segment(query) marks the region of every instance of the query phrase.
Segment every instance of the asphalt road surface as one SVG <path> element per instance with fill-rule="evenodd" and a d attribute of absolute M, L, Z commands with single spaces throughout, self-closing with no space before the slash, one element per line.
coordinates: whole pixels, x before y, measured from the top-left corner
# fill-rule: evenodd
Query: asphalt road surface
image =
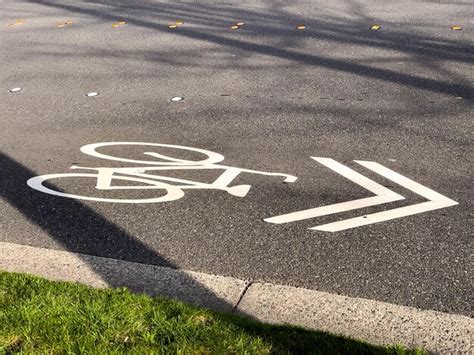
<path fill-rule="evenodd" d="M 473 18 L 471 1 L 362 1 L 168 2 L 115 0 L 89 1 L 2 1 L 0 18 L 0 193 L 0 240 L 17 243 L 289 285 L 471 316 L 472 272 L 472 118 Z M 454 202 L 443 208 L 393 219 L 396 212 L 387 213 L 389 220 L 332 232 L 308 228 L 361 216 L 371 220 L 372 214 L 426 202 L 421 185 Z M 263 220 L 271 217 L 360 199 L 364 201 L 336 206 L 324 215 L 276 225 Z M 95 156 L 79 151 L 85 145 L 105 142 L 136 142 L 178 146 L 119 145 L 98 147 Z M 420 185 L 408 185 L 382 175 L 380 165 Z M 67 177 L 36 178 L 33 185 L 55 194 L 37 191 L 26 184 L 34 176 L 68 173 Z M 129 167 L 134 171 L 69 169 L 73 166 L 110 168 Z M 378 162 L 379 170 L 373 171 L 355 161 Z M 114 200 L 108 202 L 65 197 L 61 194 Z M 207 155 L 179 147 L 191 147 L 215 153 L 204 163 Z M 327 158 L 339 172 L 310 157 Z M 381 201 L 365 207 L 369 197 L 380 194 Z M 288 174 L 298 179 L 284 183 L 285 177 L 260 172 Z M 354 182 L 361 179 L 377 192 Z M 237 22 L 245 22 L 236 29 L 229 28 Z M 259 172 L 232 170 L 230 166 Z M 352 169 L 345 177 L 342 166 Z M 369 29 L 374 23 L 382 27 L 378 30 Z M 163 176 L 187 181 L 163 180 Z M 183 101 L 169 101 L 179 95 Z"/>

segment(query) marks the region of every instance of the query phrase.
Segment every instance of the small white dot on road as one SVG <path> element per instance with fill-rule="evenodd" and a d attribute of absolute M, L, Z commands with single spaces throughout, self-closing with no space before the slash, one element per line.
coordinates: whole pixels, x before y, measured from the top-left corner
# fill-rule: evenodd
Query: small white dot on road
<path fill-rule="evenodd" d="M 178 102 L 184 100 L 184 98 L 179 96 L 178 96 L 171 98 L 171 101 L 174 102 Z"/>
<path fill-rule="evenodd" d="M 91 92 L 85 95 L 88 97 L 92 97 L 99 96 L 99 93 L 97 92 Z"/>
<path fill-rule="evenodd" d="M 16 87 L 18 88 L 13 88 L 8 91 L 14 93 L 17 92 L 18 92 L 22 90 L 22 88 Z"/>

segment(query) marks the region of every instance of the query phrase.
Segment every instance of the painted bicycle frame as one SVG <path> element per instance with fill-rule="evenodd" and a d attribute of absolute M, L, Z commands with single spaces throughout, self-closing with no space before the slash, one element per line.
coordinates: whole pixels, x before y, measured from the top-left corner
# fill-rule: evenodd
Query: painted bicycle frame
<path fill-rule="evenodd" d="M 31 178 L 26 182 L 30 187 L 41 192 L 62 197 L 102 202 L 125 203 L 154 203 L 172 201 L 182 198 L 185 194 L 184 190 L 198 189 L 203 190 L 220 190 L 225 191 L 234 196 L 241 197 L 246 196 L 252 185 L 243 185 L 229 186 L 241 173 L 246 173 L 270 176 L 276 176 L 284 178 L 284 182 L 291 183 L 296 181 L 297 177 L 289 174 L 266 172 L 217 164 L 224 160 L 224 156 L 218 153 L 202 149 L 183 146 L 154 143 L 132 142 L 105 142 L 86 145 L 80 148 L 82 153 L 98 158 L 142 165 L 138 167 L 93 167 L 71 166 L 72 170 L 91 170 L 95 173 L 70 173 L 42 175 Z M 43 183 L 55 179 L 73 177 L 86 177 L 95 179 L 95 189 L 100 190 L 165 190 L 166 194 L 158 197 L 136 199 L 118 198 L 109 198 L 77 195 L 49 188 Z M 98 152 L 97 149 L 108 146 L 148 146 L 182 150 L 205 155 L 206 159 L 197 161 L 174 158 L 155 152 L 143 152 L 147 155 L 159 160 L 137 160 L 111 156 Z M 210 183 L 153 174 L 151 172 L 179 171 L 180 170 L 223 170 L 222 174 Z M 113 181 L 125 181 L 142 184 L 140 185 L 113 185 Z"/>

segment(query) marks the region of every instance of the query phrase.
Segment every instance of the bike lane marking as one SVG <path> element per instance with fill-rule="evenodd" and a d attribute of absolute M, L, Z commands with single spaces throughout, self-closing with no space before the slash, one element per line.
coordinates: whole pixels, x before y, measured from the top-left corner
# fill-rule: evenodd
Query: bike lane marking
<path fill-rule="evenodd" d="M 408 216 L 442 208 L 454 206 L 459 203 L 442 195 L 406 177 L 375 162 L 355 160 L 355 162 L 380 175 L 408 189 L 429 200 L 429 201 L 385 211 L 357 217 L 308 228 L 314 230 L 330 232 L 336 232 Z M 316 217 L 339 213 L 356 209 L 392 202 L 406 198 L 380 185 L 347 167 L 329 158 L 325 158 L 311 157 L 315 160 L 359 185 L 376 194 L 377 196 L 315 208 L 290 213 L 264 219 L 266 222 L 279 224 L 293 222 Z"/>
<path fill-rule="evenodd" d="M 375 213 L 360 217 L 357 217 L 341 221 L 327 224 L 309 229 L 333 232 L 358 227 L 404 217 L 443 208 L 454 206 L 459 203 L 442 195 L 375 162 L 365 161 L 355 161 L 359 164 L 410 190 L 429 200 L 425 202 L 420 203 L 404 207 L 397 208 L 386 211 Z"/>
<path fill-rule="evenodd" d="M 138 164 L 147 164 L 147 167 L 121 167 L 117 168 L 72 166 L 71 169 L 95 170 L 96 174 L 71 173 L 36 176 L 27 181 L 28 186 L 41 192 L 63 197 L 102 202 L 127 203 L 153 203 L 174 201 L 183 197 L 185 189 L 221 190 L 238 197 L 246 196 L 252 185 L 244 185 L 228 186 L 243 172 L 260 175 L 284 177 L 284 182 L 294 182 L 298 178 L 290 174 L 266 172 L 217 164 L 224 160 L 224 156 L 218 153 L 202 149 L 176 145 L 136 142 L 104 142 L 85 145 L 80 148 L 81 152 L 94 157 L 109 160 Z M 335 232 L 452 206 L 458 203 L 375 162 L 354 160 L 360 165 L 424 197 L 430 201 L 417 204 L 312 227 L 308 229 L 330 232 Z M 299 221 L 397 201 L 405 199 L 403 196 L 389 189 L 331 158 L 311 157 L 316 161 L 371 192 L 376 196 L 293 212 L 263 219 L 265 222 L 278 224 Z M 97 179 L 95 189 L 100 190 L 131 190 L 146 189 L 165 190 L 166 194 L 159 197 L 144 199 L 120 199 L 75 195 L 51 189 L 42 184 L 47 180 L 66 177 L 92 177 Z M 149 146 L 175 149 L 200 153 L 208 157 L 207 159 L 194 161 L 170 157 L 156 152 L 143 152 L 143 154 L 162 160 L 155 161 L 121 158 L 97 152 L 97 148 L 107 146 Z M 207 170 L 222 169 L 223 173 L 211 183 L 150 174 L 145 174 L 148 171 L 185 170 Z M 111 186 L 114 179 L 118 180 L 145 183 L 145 186 Z M 171 182 L 182 185 L 172 185 Z"/>
<path fill-rule="evenodd" d="M 376 205 L 404 199 L 404 197 L 394 192 L 344 165 L 330 158 L 313 158 L 313 159 L 357 184 L 362 187 L 377 195 L 372 197 L 365 198 L 314 208 L 299 211 L 264 219 L 266 222 L 278 224 L 292 222 L 333 214 Z"/>
<path fill-rule="evenodd" d="M 285 182 L 294 182 L 297 178 L 291 175 L 280 173 L 267 172 L 216 164 L 224 159 L 223 155 L 207 150 L 176 145 L 136 142 L 106 142 L 90 144 L 81 147 L 80 151 L 85 154 L 102 159 L 138 164 L 147 164 L 147 167 L 120 167 L 116 168 L 71 166 L 70 169 L 92 170 L 97 172 L 93 174 L 70 173 L 41 175 L 31 178 L 27 181 L 28 186 L 41 192 L 63 197 L 93 201 L 119 203 L 153 203 L 173 201 L 183 197 L 185 189 L 221 190 L 234 196 L 245 197 L 252 185 L 243 185 L 229 186 L 240 173 L 247 173 L 268 176 L 283 177 Z M 49 188 L 43 184 L 46 180 L 70 177 L 93 177 L 97 179 L 95 188 L 102 191 L 109 190 L 129 190 L 147 189 L 166 190 L 166 195 L 160 197 L 147 199 L 116 199 L 68 194 L 62 191 L 57 191 Z M 207 159 L 194 161 L 170 157 L 156 152 L 143 152 L 143 154 L 162 160 L 155 161 L 121 158 L 97 152 L 97 148 L 107 146 L 150 146 L 175 149 L 200 153 L 208 157 Z M 147 171 L 165 171 L 168 170 L 223 170 L 222 174 L 213 182 L 209 183 L 158 175 L 146 174 Z M 127 185 L 117 186 L 111 186 L 114 179 L 118 180 L 144 183 L 146 186 L 131 186 Z M 175 183 L 180 185 L 174 185 L 169 182 Z"/>

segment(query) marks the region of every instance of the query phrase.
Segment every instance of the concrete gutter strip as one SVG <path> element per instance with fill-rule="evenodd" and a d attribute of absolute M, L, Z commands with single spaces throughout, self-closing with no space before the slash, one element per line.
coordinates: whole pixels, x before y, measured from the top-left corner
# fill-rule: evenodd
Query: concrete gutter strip
<path fill-rule="evenodd" d="M 465 316 L 418 309 L 371 300 L 341 296 L 307 289 L 263 283 L 254 283 L 249 286 L 245 281 L 230 277 L 217 276 L 198 272 L 180 270 L 119 260 L 7 243 L 0 243 L 0 268 L 6 271 L 30 273 L 55 280 L 73 281 L 96 287 L 127 287 L 136 292 L 162 295 L 200 306 L 220 311 L 231 312 L 235 308 L 236 313 L 271 323 L 288 324 L 340 334 L 382 345 L 401 344 L 411 347 L 422 347 L 434 353 L 472 353 L 471 341 L 474 319 Z"/>
<path fill-rule="evenodd" d="M 73 281 L 99 288 L 112 287 L 127 287 L 135 292 L 153 295 L 161 295 L 199 306 L 225 312 L 232 312 L 234 306 L 239 299 L 246 283 L 238 279 L 190 271 L 178 270 L 170 268 L 87 255 L 61 251 L 0 242 L 0 269 L 7 271 L 28 273 L 59 281 Z"/>

